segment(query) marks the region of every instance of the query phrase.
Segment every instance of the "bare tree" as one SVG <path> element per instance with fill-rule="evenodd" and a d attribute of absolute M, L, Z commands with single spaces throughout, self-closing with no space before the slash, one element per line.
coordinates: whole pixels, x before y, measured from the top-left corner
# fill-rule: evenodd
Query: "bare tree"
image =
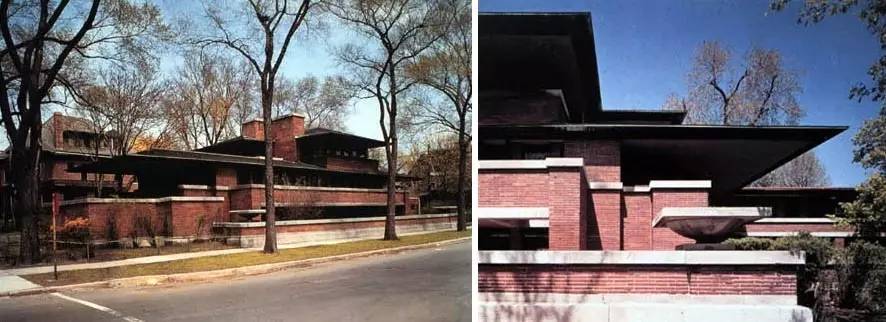
<path fill-rule="evenodd" d="M 817 156 L 812 152 L 807 152 L 764 176 L 750 185 L 755 186 L 797 187 L 822 187 L 830 185 L 830 180 L 823 166 Z"/>
<path fill-rule="evenodd" d="M 758 48 L 751 49 L 747 54 L 741 67 L 735 68 L 731 52 L 716 41 L 703 43 L 697 50 L 688 78 L 689 92 L 686 98 L 672 99 L 666 107 L 685 110 L 687 114 L 686 122 L 693 124 L 755 125 L 794 124 L 804 115 L 797 101 L 797 96 L 802 90 L 797 81 L 797 73 L 783 66 L 781 55 L 777 51 Z"/>
<path fill-rule="evenodd" d="M 301 113 L 305 115 L 306 121 L 305 128 L 311 128 L 322 127 L 337 130 L 345 130 L 344 122 L 351 110 L 351 103 L 356 94 L 342 76 L 327 76 L 321 82 L 317 77 L 310 75 L 296 81 L 281 77 L 275 94 L 277 97 L 274 101 L 274 115 L 279 115 L 295 113 Z"/>
<path fill-rule="evenodd" d="M 310 0 L 295 1 L 285 0 L 248 0 L 244 5 L 231 8 L 219 3 L 204 3 L 203 7 L 210 24 L 211 33 L 193 40 L 193 43 L 203 47 L 218 46 L 229 49 L 238 54 L 251 66 L 259 77 L 262 113 L 264 120 L 264 133 L 271 133 L 272 108 L 274 99 L 277 74 L 295 33 L 303 24 L 312 6 Z M 277 243 L 274 211 L 275 206 L 273 192 L 274 185 L 272 141 L 265 136 L 265 175 L 266 237 L 264 249 L 266 253 L 277 253 Z"/>
<path fill-rule="evenodd" d="M 20 256 L 24 264 L 40 260 L 40 242 L 37 229 L 39 223 L 40 197 L 38 173 L 42 148 L 40 140 L 43 106 L 65 95 L 61 87 L 70 87 L 73 76 L 77 75 L 70 61 L 95 59 L 104 61 L 121 59 L 118 54 L 125 52 L 146 56 L 150 55 L 146 50 L 168 31 L 160 16 L 160 12 L 153 4 L 134 4 L 124 0 L 93 0 L 83 4 L 70 4 L 68 0 L 40 0 L 17 2 L 10 0 L 1 0 L 0 5 L 0 33 L 3 39 L 0 49 L 0 108 L 3 124 L 11 144 L 11 179 L 14 190 L 15 213 L 21 226 L 22 238 Z"/>
<path fill-rule="evenodd" d="M 455 132 L 458 138 L 458 149 L 457 230 L 461 231 L 466 230 L 466 214 L 465 187 L 467 183 L 467 167 L 468 149 L 470 142 L 470 114 L 472 109 L 471 46 L 471 1 L 451 0 L 445 3 L 446 12 L 453 16 L 451 27 L 437 43 L 426 54 L 419 57 L 418 61 L 410 66 L 409 74 L 420 83 L 437 91 L 444 96 L 448 104 L 427 104 L 422 106 L 421 118 Z"/>
<path fill-rule="evenodd" d="M 184 56 L 184 64 L 177 69 L 174 85 L 176 89 L 165 101 L 164 113 L 180 142 L 188 149 L 195 149 L 211 145 L 236 136 L 239 131 L 239 125 L 254 115 L 252 105 L 253 100 L 254 78 L 250 67 L 245 64 L 238 64 L 223 55 L 211 53 L 207 51 L 189 51 Z"/>
<path fill-rule="evenodd" d="M 100 69 L 97 73 L 99 80 L 97 85 L 88 86 L 80 90 L 77 101 L 78 107 L 89 115 L 94 115 L 93 119 L 107 125 L 113 133 L 107 136 L 110 155 L 125 155 L 131 152 L 137 140 L 141 139 L 160 124 L 160 114 L 156 105 L 159 100 L 166 92 L 167 87 L 165 81 L 161 79 L 154 66 L 147 65 L 127 66 L 114 66 Z"/>
<path fill-rule="evenodd" d="M 328 2 L 325 7 L 328 12 L 349 25 L 360 35 L 374 43 L 365 47 L 352 43 L 339 48 L 337 54 L 339 61 L 352 70 L 351 83 L 366 95 L 361 98 L 376 99 L 380 113 L 379 123 L 384 141 L 388 176 L 387 214 L 384 237 L 385 240 L 397 240 L 395 224 L 398 135 L 398 97 L 411 88 L 414 82 L 406 77 L 405 68 L 419 55 L 442 37 L 447 18 L 436 1 L 404 0 L 348 0 Z"/>
<path fill-rule="evenodd" d="M 803 90 L 798 82 L 797 72 L 790 70 L 784 66 L 781 56 L 777 51 L 758 48 L 751 49 L 746 56 L 741 68 L 735 68 L 731 52 L 716 42 L 705 42 L 697 49 L 688 78 L 689 91 L 686 97 L 670 95 L 662 108 L 680 110 L 687 112 L 685 123 L 696 124 L 746 125 L 752 126 L 775 125 L 794 125 L 805 115 L 797 100 L 797 96 Z M 810 152 L 788 163 L 757 181 L 752 185 L 763 186 L 808 184 L 812 186 L 828 185 L 829 180 L 814 152 Z"/>

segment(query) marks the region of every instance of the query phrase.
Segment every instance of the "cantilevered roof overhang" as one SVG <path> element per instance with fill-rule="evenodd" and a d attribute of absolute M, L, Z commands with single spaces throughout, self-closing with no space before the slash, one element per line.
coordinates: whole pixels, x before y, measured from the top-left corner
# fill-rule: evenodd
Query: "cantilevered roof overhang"
<path fill-rule="evenodd" d="M 479 53 L 480 97 L 482 103 L 490 93 L 525 92 L 552 90 L 562 90 L 571 122 L 587 122 L 592 119 L 591 114 L 602 111 L 597 67 L 590 13 L 479 13 Z"/>
<path fill-rule="evenodd" d="M 195 151 L 212 153 L 227 154 L 249 156 L 257 156 L 264 155 L 264 140 L 260 140 L 241 136 L 223 141 L 212 145 L 197 149 Z"/>
<path fill-rule="evenodd" d="M 610 139 L 621 141 L 622 180 L 626 186 L 647 184 L 651 180 L 711 180 L 713 184 L 711 192 L 715 198 L 718 194 L 733 193 L 769 172 L 847 129 L 842 126 L 776 126 L 758 127 L 736 126 L 585 124 L 564 124 L 560 125 L 519 125 L 479 126 L 479 150 L 485 146 L 505 144 L 509 142 L 525 142 Z"/>
<path fill-rule="evenodd" d="M 262 167 L 264 163 L 264 158 L 191 151 L 159 150 L 150 150 L 144 152 L 106 159 L 69 168 L 68 172 L 105 173 L 141 174 L 153 171 L 163 171 L 163 169 L 174 169 L 192 165 L 205 166 L 214 166 L 221 165 L 251 167 Z M 332 170 L 300 162 L 295 162 L 283 160 L 274 160 L 274 168 L 299 170 L 309 172 L 318 172 L 334 174 L 353 175 L 386 176 L 386 174 L 380 172 Z M 413 179 L 405 176 L 400 179 Z"/>
<path fill-rule="evenodd" d="M 316 147 L 326 147 L 366 149 L 381 147 L 386 144 L 382 141 L 351 134 L 333 130 L 319 128 L 321 129 L 312 129 L 303 135 L 295 139 L 301 144 L 307 144 Z"/>

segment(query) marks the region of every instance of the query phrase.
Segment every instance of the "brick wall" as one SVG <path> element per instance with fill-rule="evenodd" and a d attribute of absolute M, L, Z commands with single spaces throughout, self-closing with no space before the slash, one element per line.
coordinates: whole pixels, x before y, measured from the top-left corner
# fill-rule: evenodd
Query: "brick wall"
<path fill-rule="evenodd" d="M 553 250 L 576 250 L 587 249 L 588 223 L 586 213 L 588 199 L 585 179 L 580 168 L 554 168 L 547 170 L 481 170 L 479 174 L 479 207 L 545 207 L 549 209 L 549 248 Z"/>
<path fill-rule="evenodd" d="M 731 295 L 796 295 L 796 271 L 794 267 L 776 266 L 687 266 L 645 265 L 479 265 L 478 284 L 479 292 L 559 293 L 584 294 L 628 294 L 632 293 L 655 294 Z"/>
<path fill-rule="evenodd" d="M 301 189 L 289 189 L 278 187 L 274 189 L 275 202 L 282 203 L 298 203 L 302 204 L 319 203 L 386 203 L 387 199 L 387 192 L 380 190 L 370 190 L 366 191 L 360 190 L 349 191 L 345 190 L 326 189 L 321 187 Z M 237 210 L 248 209 L 261 209 L 264 203 L 264 191 L 262 187 L 250 187 L 238 187 L 233 189 L 230 194 L 231 205 L 231 209 Z M 397 192 L 397 203 L 402 205 L 406 193 L 404 192 Z"/>
<path fill-rule="evenodd" d="M 137 218 L 142 217 L 147 218 L 156 235 L 163 236 L 189 236 L 197 234 L 209 234 L 213 222 L 225 221 L 227 217 L 221 201 L 179 201 L 173 200 L 161 202 L 86 202 L 64 205 L 60 209 L 60 215 L 61 223 L 68 219 L 76 217 L 88 217 L 90 221 L 90 231 L 93 239 L 101 240 L 111 238 L 146 237 L 148 236 L 136 236 L 137 224 Z M 203 218 L 201 226 L 199 221 Z"/>
<path fill-rule="evenodd" d="M 648 193 L 635 193 L 627 192 L 623 194 L 624 212 L 624 230 L 623 234 L 625 250 L 652 250 L 652 222 L 653 218 L 652 209 L 652 196 Z"/>
<path fill-rule="evenodd" d="M 377 160 L 356 158 L 345 158 L 330 156 L 326 158 L 326 168 L 333 170 L 347 170 L 370 171 L 377 171 L 379 168 L 379 163 Z"/>
<path fill-rule="evenodd" d="M 652 191 L 652 216 L 658 215 L 663 207 L 708 207 L 708 194 L 706 190 L 702 189 L 656 189 Z M 680 236 L 665 226 L 658 228 L 652 228 L 652 249 L 657 250 L 674 250 L 677 245 L 695 242 L 690 239 Z"/>
<path fill-rule="evenodd" d="M 566 142 L 564 145 L 564 157 L 583 157 L 588 181 L 597 182 L 617 182 L 621 181 L 620 154 L 620 144 L 618 141 L 606 140 L 596 140 L 592 141 L 580 141 Z"/>
<path fill-rule="evenodd" d="M 622 227 L 622 215 L 621 192 L 618 190 L 591 190 L 589 194 L 590 196 L 590 209 L 587 227 L 588 227 L 588 249 L 599 250 L 617 250 L 621 249 L 622 245 L 621 231 Z"/>

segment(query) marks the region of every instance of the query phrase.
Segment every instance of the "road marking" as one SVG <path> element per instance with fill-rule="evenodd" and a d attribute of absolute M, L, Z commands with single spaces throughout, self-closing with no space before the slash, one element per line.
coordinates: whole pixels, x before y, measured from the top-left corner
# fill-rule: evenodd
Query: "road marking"
<path fill-rule="evenodd" d="M 90 302 L 71 297 L 60 293 L 51 293 L 51 295 L 73 302 L 104 312 L 129 322 L 144 322 L 137 318 L 126 316 L 119 312 L 109 308 Z"/>

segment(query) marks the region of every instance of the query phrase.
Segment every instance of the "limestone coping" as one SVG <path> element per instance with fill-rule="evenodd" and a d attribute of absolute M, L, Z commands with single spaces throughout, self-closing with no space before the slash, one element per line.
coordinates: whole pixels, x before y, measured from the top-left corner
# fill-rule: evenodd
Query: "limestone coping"
<path fill-rule="evenodd" d="M 357 222 L 383 221 L 387 218 L 383 216 L 377 217 L 349 218 L 325 219 L 291 220 L 278 221 L 274 222 L 276 226 L 302 225 L 321 224 L 352 223 Z M 261 228 L 266 226 L 266 222 L 219 222 L 213 223 L 213 227 L 236 228 Z M 413 215 L 397 216 L 397 220 L 420 219 L 447 218 L 456 216 L 458 214 L 448 213 L 446 214 L 433 214 Z"/>
<path fill-rule="evenodd" d="M 600 182 L 588 181 L 588 188 L 591 190 L 622 190 L 624 187 L 622 182 Z"/>
<path fill-rule="evenodd" d="M 648 185 L 649 189 L 710 189 L 712 186 L 712 182 L 709 180 L 651 180 Z"/>
<path fill-rule="evenodd" d="M 479 251 L 478 264 L 515 265 L 805 265 L 805 253 L 801 252 L 795 253 L 788 251 Z"/>
<path fill-rule="evenodd" d="M 200 190 L 214 190 L 225 191 L 230 190 L 232 189 L 228 186 L 222 185 L 211 186 L 207 185 L 198 185 L 182 184 L 177 186 L 179 189 Z"/>
<path fill-rule="evenodd" d="M 480 219 L 549 219 L 549 209 L 546 207 L 479 207 L 477 213 L 477 218 Z"/>
<path fill-rule="evenodd" d="M 824 217 L 777 217 L 775 218 L 764 218 L 756 221 L 755 223 L 760 224 L 833 224 L 837 222 L 833 219 Z"/>
<path fill-rule="evenodd" d="M 543 160 L 482 160 L 478 161 L 478 169 L 484 170 L 503 169 L 543 169 L 565 167 L 574 167 L 579 168 L 584 166 L 584 162 L 583 158 L 547 158 Z"/>
<path fill-rule="evenodd" d="M 266 212 L 266 210 L 264 209 L 245 209 L 241 210 L 230 210 L 229 213 L 234 214 L 262 214 Z"/>
<path fill-rule="evenodd" d="M 170 196 L 172 197 L 154 198 L 87 198 L 71 200 L 61 202 L 61 206 L 89 203 L 159 203 L 179 201 L 186 202 L 223 202 L 225 197 L 205 196 Z"/>

